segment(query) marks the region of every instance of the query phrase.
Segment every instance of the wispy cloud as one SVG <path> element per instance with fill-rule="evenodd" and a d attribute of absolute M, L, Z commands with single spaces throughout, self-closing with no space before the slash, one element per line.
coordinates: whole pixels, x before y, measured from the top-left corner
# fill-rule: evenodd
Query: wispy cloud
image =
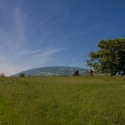
<path fill-rule="evenodd" d="M 21 14 L 21 7 L 16 7 L 14 10 L 14 20 L 17 33 L 18 37 L 18 41 L 19 39 L 18 44 L 20 45 L 21 43 L 25 42 L 26 39 L 24 38 L 26 37 L 25 34 L 26 34 L 25 29 L 25 19 L 24 14 Z M 19 44 L 19 43 L 20 43 L 20 44 Z"/>
<path fill-rule="evenodd" d="M 48 65 L 46 64 L 51 65 L 51 61 L 53 60 L 54 53 L 55 54 L 61 50 L 55 48 L 54 50 L 54 48 L 50 49 L 51 48 L 46 48 L 42 50 L 28 51 L 30 50 L 24 50 L 16 55 L 8 59 L 4 57 L 2 57 L 3 61 L 1 63 L 0 67 L 0 71 L 5 73 L 6 76 L 11 75 L 16 73 L 19 72 L 29 69 L 39 67 L 40 67 Z M 29 56 L 26 56 L 27 55 Z"/>
<path fill-rule="evenodd" d="M 28 50 L 22 50 L 18 53 L 19 57 L 21 55 L 30 54 L 34 54 L 40 52 L 42 50 L 32 50 L 34 51 Z"/>
<path fill-rule="evenodd" d="M 108 11 L 109 10 L 105 11 L 106 5 L 98 9 L 98 5 L 101 5 L 101 2 L 97 4 L 93 3 L 92 7 L 89 2 L 85 2 L 81 1 L 82 2 L 60 1 L 52 1 L 48 2 L 39 0 L 36 2 L 32 0 L 31 1 L 21 0 L 22 1 L 16 0 L 9 1 L 1 0 L 0 3 L 0 72 L 4 72 L 6 76 L 7 75 L 11 75 L 24 70 L 37 67 L 53 65 L 66 65 L 82 67 L 87 67 L 84 63 L 81 63 L 81 58 L 84 58 L 83 62 L 85 62 L 88 55 L 84 56 L 83 54 L 88 53 L 95 45 L 100 38 L 106 38 L 107 34 L 111 33 L 110 38 L 112 38 L 116 36 L 120 37 L 124 36 L 124 25 L 123 21 L 125 20 L 124 16 L 122 17 L 124 11 L 124 7 L 119 7 L 116 11 L 115 7 L 108 15 Z M 102 13 L 104 13 L 104 18 L 103 20 Z M 116 21 L 116 15 L 119 18 Z M 120 29 L 118 31 L 115 29 Z M 120 13 L 120 15 L 117 14 Z"/>
<path fill-rule="evenodd" d="M 24 44 L 25 40 L 25 28 L 24 23 L 25 25 L 24 18 L 21 13 L 20 7 L 12 7 L 8 5 L 4 6 L 6 5 L 4 5 L 0 7 L 2 9 L 3 15 L 2 13 L 3 17 L 3 21 L 4 19 L 6 23 L 6 27 L 2 27 L 1 25 L 0 30 L 0 34 L 1 32 L 0 38 L 3 44 L 4 44 L 11 50 L 9 51 L 16 52 L 14 51 L 18 50 L 18 48 Z"/>
<path fill-rule="evenodd" d="M 0 52 L 1 59 L 0 60 L 0 72 L 4 72 L 6 76 L 14 74 L 20 71 L 41 66 L 45 66 L 48 62 L 48 66 L 49 64 L 53 58 L 54 54 L 58 53 L 60 51 L 59 47 L 57 50 L 56 46 L 54 47 L 50 47 L 51 45 L 44 47 L 46 46 L 37 46 L 40 44 L 45 42 L 48 37 L 51 33 L 50 31 L 43 34 L 37 39 L 38 40 L 33 42 L 31 38 L 27 35 L 26 28 L 27 28 L 26 23 L 31 19 L 27 19 L 26 13 L 23 13 L 22 9 L 21 11 L 21 6 L 13 6 L 5 5 L 3 4 L 0 8 L 2 10 L 3 20 L 5 20 L 7 23 L 6 28 L 1 26 L 0 27 L 0 37 L 1 41 Z M 34 29 L 30 28 L 29 30 L 35 30 L 34 32 L 35 34 L 37 29 L 38 31 L 40 26 L 41 27 L 45 24 L 48 19 L 48 18 L 42 21 L 42 22 L 35 25 Z M 9 22 L 8 20 L 9 17 Z"/>
<path fill-rule="evenodd" d="M 32 55 L 32 57 L 34 60 L 35 62 L 36 60 L 36 64 L 40 63 L 38 64 L 46 62 L 48 60 L 52 60 L 53 56 L 53 54 L 54 54 L 60 51 L 60 49 L 55 49 L 57 48 L 53 49 L 55 48 L 49 49 L 51 48 L 46 48 L 40 53 L 39 53 Z"/>

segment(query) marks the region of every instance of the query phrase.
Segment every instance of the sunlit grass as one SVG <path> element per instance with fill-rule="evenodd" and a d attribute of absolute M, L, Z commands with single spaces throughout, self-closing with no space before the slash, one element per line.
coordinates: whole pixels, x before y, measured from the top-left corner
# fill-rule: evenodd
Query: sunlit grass
<path fill-rule="evenodd" d="M 123 77 L 105 77 L 101 76 L 99 77 L 43 77 L 13 78 L 0 78 L 0 124 L 3 125 L 125 125 L 125 96 L 124 98 L 125 92 L 125 81 Z"/>

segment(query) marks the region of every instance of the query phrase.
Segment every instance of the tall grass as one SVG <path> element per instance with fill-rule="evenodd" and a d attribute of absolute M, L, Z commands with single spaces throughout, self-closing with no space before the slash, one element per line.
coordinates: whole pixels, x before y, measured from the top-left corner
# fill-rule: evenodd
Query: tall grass
<path fill-rule="evenodd" d="M 125 81 L 123 77 L 104 77 L 99 77 L 36 77 L 18 78 L 20 77 L 14 78 L 0 78 L 0 124 L 3 125 L 125 125 L 125 96 L 124 98 L 125 92 Z"/>

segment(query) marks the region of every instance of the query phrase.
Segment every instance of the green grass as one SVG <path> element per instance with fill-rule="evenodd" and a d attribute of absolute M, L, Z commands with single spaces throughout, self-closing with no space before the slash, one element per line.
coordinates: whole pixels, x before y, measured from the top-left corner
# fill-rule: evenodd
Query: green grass
<path fill-rule="evenodd" d="M 114 77 L 106 76 L 108 77 L 99 76 L 97 77 L 36 77 L 18 78 L 20 77 L 14 78 L 0 78 L 0 125 L 125 125 L 125 81 L 123 77 Z"/>

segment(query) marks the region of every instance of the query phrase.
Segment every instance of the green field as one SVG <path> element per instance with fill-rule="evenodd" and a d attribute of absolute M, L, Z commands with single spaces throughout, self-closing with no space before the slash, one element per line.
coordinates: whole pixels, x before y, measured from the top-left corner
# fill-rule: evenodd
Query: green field
<path fill-rule="evenodd" d="M 14 78 L 0 78 L 0 125 L 125 125 L 125 79 L 122 77 L 98 76 L 94 77 L 89 77 L 36 77 L 18 78 L 20 77 Z"/>

